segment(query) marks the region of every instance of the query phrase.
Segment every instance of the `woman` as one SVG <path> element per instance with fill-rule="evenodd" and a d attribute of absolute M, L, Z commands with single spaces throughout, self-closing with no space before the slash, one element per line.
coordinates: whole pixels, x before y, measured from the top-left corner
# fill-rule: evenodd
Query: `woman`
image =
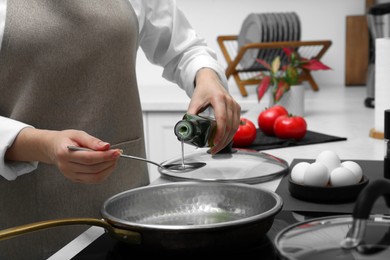
<path fill-rule="evenodd" d="M 42 220 L 69 217 L 98 217 L 100 208 L 107 198 L 124 190 L 149 184 L 145 163 L 118 159 L 120 149 L 129 154 L 145 157 L 142 117 L 135 72 L 136 54 L 139 46 L 143 49 L 149 60 L 164 67 L 164 77 L 178 84 L 191 96 L 188 112 L 196 114 L 209 105 L 213 106 L 218 126 L 213 153 L 223 148 L 231 139 L 238 127 L 240 108 L 225 89 L 226 83 L 223 70 L 216 62 L 215 55 L 195 33 L 172 0 L 117 0 L 113 1 L 99 0 L 94 1 L 80 0 L 54 1 L 48 0 L 0 0 L 0 24 L 5 23 L 4 28 L 0 27 L 1 42 L 0 61 L 0 153 L 4 159 L 0 163 L 0 188 L 1 202 L 0 229 Z M 0 242 L 0 259 L 26 259 L 26 251 L 29 259 L 42 259 L 54 253 L 86 228 L 67 227 L 43 231 L 6 241 Z M 71 152 L 66 148 L 70 145 L 89 147 L 97 152 Z"/>

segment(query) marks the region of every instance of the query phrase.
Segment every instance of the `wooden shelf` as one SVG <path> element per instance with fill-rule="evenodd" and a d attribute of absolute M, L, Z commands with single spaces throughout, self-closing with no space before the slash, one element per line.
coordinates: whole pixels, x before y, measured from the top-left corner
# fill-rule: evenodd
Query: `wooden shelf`
<path fill-rule="evenodd" d="M 247 96 L 246 86 L 251 85 L 258 85 L 261 81 L 260 79 L 256 79 L 256 75 L 258 75 L 260 71 L 252 68 L 243 68 L 240 63 L 246 53 L 251 50 L 256 49 L 262 50 L 265 49 L 271 49 L 275 50 L 285 48 L 292 48 L 296 49 L 300 56 L 309 59 L 313 58 L 319 61 L 329 48 L 332 42 L 328 40 L 320 41 L 302 41 L 280 42 L 269 42 L 253 43 L 247 44 L 239 48 L 237 40 L 238 40 L 238 36 L 234 35 L 225 35 L 223 36 L 218 36 L 217 41 L 226 60 L 228 65 L 225 72 L 227 77 L 233 76 L 236 82 L 242 96 Z M 303 70 L 300 76 L 300 81 L 308 81 L 314 91 L 319 89 L 317 84 L 311 74 L 309 70 Z"/>

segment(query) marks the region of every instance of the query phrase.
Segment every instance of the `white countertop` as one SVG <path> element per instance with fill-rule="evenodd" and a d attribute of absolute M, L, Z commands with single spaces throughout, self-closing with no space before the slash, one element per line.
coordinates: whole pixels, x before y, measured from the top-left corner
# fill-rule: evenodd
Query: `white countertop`
<path fill-rule="evenodd" d="M 174 85 L 166 84 L 168 85 L 156 86 L 140 86 L 139 92 L 141 100 L 142 110 L 145 112 L 176 111 L 186 111 L 189 103 L 190 99 L 186 94 L 184 90 L 180 89 L 178 86 Z M 243 97 L 240 93 L 237 87 L 233 84 L 232 86 L 229 86 L 229 91 L 236 101 L 241 105 L 242 111 L 246 111 L 258 103 L 255 94 L 254 96 L 255 86 L 247 86 L 248 93 L 252 93 L 252 95 L 248 95 L 247 97 Z"/>
<path fill-rule="evenodd" d="M 366 89 L 362 87 L 326 86 L 320 86 L 320 90 L 316 93 L 306 88 L 305 95 L 305 118 L 307 122 L 309 130 L 331 135 L 343 137 L 347 137 L 347 141 L 342 141 L 276 149 L 263 151 L 281 158 L 291 163 L 294 158 L 313 159 L 321 152 L 325 150 L 332 150 L 336 152 L 342 160 L 382 160 L 384 153 L 384 144 L 383 140 L 376 139 L 369 137 L 370 129 L 374 127 L 374 119 L 375 110 L 364 107 L 364 100 L 366 97 Z M 104 230 L 100 228 L 93 227 L 66 246 L 50 259 L 70 259 L 90 243 L 103 234 Z M 156 91 L 157 96 L 151 95 L 143 100 L 142 107 L 151 111 L 156 108 L 163 109 L 177 109 L 178 106 L 188 106 L 188 100 L 184 102 L 177 98 L 173 101 L 168 91 L 161 91 L 166 94 L 159 96 Z M 243 111 L 249 110 L 243 115 L 247 118 L 257 122 L 257 115 L 267 105 L 262 102 L 259 105 L 254 94 L 247 98 L 239 97 L 237 99 L 239 103 L 243 102 L 244 106 Z M 281 179 L 279 179 L 257 185 L 260 187 L 270 189 L 275 191 Z M 141 97 L 145 97 L 146 92 L 142 91 Z M 152 184 L 158 183 L 158 180 Z"/>

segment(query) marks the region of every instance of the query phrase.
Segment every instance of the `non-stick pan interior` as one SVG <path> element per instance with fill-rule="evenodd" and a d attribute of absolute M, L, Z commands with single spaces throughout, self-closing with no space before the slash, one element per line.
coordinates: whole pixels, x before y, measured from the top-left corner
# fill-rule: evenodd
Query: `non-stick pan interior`
<path fill-rule="evenodd" d="M 116 225 L 122 225 L 134 227 L 166 229 L 189 229 L 204 228 L 244 223 L 259 220 L 276 214 L 282 208 L 282 202 L 279 196 L 272 192 L 244 184 L 209 183 L 195 182 L 180 182 L 144 187 L 127 191 L 119 194 L 107 200 L 103 206 L 102 213 L 104 218 Z"/>

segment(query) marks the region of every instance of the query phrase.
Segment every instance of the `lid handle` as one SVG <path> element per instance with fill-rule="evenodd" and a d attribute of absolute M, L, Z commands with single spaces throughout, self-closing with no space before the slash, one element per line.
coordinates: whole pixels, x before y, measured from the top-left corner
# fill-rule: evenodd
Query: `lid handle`
<path fill-rule="evenodd" d="M 346 249 L 350 249 L 358 246 L 362 240 L 365 232 L 366 227 L 366 223 L 370 215 L 373 206 L 375 202 L 379 197 L 383 196 L 385 199 L 387 205 L 390 209 L 390 182 L 385 180 L 376 180 L 365 187 L 360 194 L 354 207 L 353 215 L 353 223 L 351 228 L 348 233 L 346 238 L 342 241 L 341 246 Z"/>
<path fill-rule="evenodd" d="M 227 154 L 225 153 L 230 154 L 235 152 L 235 150 L 233 148 L 233 141 L 231 141 L 230 143 L 217 153 L 220 154 Z"/>

